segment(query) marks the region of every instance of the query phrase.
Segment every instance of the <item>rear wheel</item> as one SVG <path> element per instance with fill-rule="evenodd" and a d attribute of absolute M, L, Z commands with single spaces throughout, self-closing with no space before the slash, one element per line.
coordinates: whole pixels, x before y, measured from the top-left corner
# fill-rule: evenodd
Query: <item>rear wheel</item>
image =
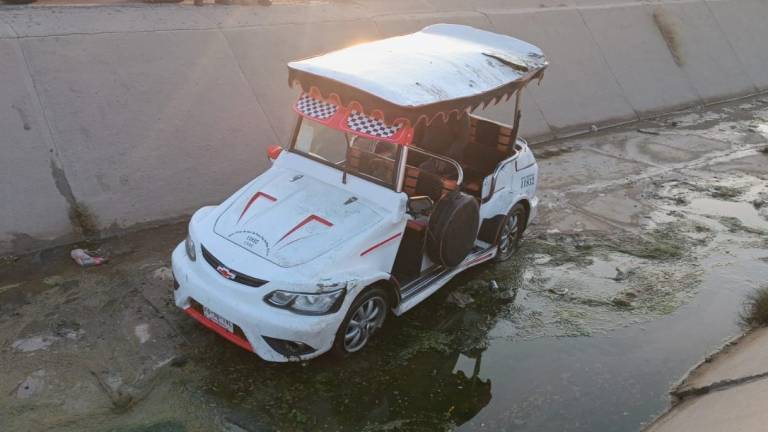
<path fill-rule="evenodd" d="M 363 349 L 377 330 L 382 327 L 389 309 L 388 295 L 385 289 L 377 286 L 368 289 L 357 297 L 350 308 L 337 333 L 333 349 L 334 354 L 345 356 Z"/>
<path fill-rule="evenodd" d="M 525 226 L 527 215 L 526 209 L 523 205 L 518 203 L 512 207 L 505 219 L 499 234 L 497 254 L 495 260 L 499 262 L 509 260 L 519 249 L 520 243 Z"/>

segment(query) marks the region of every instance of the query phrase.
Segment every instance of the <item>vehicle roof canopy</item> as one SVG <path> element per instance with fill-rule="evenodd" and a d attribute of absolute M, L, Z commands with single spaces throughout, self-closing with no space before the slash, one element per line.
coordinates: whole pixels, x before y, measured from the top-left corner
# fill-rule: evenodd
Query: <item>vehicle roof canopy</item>
<path fill-rule="evenodd" d="M 304 93 L 316 98 L 381 120 L 387 124 L 403 123 L 408 127 L 414 127 L 421 122 L 430 123 L 439 116 L 445 121 L 452 115 L 458 117 L 464 113 L 509 97 L 533 79 L 542 77 L 548 62 L 539 48 L 521 40 L 463 25 L 438 24 L 429 26 L 418 32 L 357 45 L 319 56 L 289 63 L 289 85 L 299 84 Z"/>

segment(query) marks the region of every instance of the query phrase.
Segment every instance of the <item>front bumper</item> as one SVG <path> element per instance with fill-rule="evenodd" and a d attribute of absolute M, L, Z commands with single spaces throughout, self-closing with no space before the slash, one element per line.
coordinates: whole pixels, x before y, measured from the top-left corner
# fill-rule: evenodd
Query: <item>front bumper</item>
<path fill-rule="evenodd" d="M 175 304 L 189 315 L 208 328 L 241 347 L 255 353 L 264 360 L 276 362 L 299 361 L 316 357 L 331 349 L 338 329 L 348 306 L 347 298 L 340 310 L 333 314 L 320 316 L 305 316 L 270 306 L 263 301 L 264 295 L 277 288 L 270 283 L 258 288 L 236 283 L 224 278 L 202 259 L 193 262 L 187 257 L 183 242 L 174 249 L 172 256 L 172 268 L 178 286 L 174 291 Z M 272 348 L 263 337 L 303 343 L 315 349 L 309 354 L 295 356 L 286 356 Z M 203 315 L 200 306 L 204 306 L 230 321 L 236 326 L 234 334 Z"/>

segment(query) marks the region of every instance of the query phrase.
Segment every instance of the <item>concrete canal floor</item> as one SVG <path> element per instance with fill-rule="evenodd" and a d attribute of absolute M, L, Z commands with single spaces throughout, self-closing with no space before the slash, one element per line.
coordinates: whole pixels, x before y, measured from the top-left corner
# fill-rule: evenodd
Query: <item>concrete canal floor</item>
<path fill-rule="evenodd" d="M 166 226 L 92 244 L 111 256 L 109 265 L 81 270 L 70 261 L 66 247 L 16 259 L 4 258 L 0 268 L 0 430 L 115 431 L 438 431 L 637 431 L 668 407 L 670 386 L 705 355 L 739 332 L 738 317 L 745 295 L 768 279 L 768 99 L 760 97 L 533 147 L 541 165 L 541 216 L 527 234 L 524 247 L 513 261 L 500 265 L 485 265 L 458 277 L 438 294 L 403 317 L 391 320 L 367 351 L 344 361 L 322 358 L 307 364 L 269 365 L 196 324 L 172 305 L 169 252 L 185 235 L 185 225 Z M 501 289 L 488 288 L 494 279 Z"/>

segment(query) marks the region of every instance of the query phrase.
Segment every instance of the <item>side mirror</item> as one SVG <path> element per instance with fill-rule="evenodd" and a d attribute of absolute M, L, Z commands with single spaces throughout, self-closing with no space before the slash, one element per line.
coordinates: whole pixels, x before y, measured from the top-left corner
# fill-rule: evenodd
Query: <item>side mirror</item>
<path fill-rule="evenodd" d="M 272 145 L 267 148 L 267 155 L 271 162 L 272 161 L 276 160 L 283 150 L 282 146 L 276 145 Z"/>
<path fill-rule="evenodd" d="M 413 215 L 428 215 L 434 207 L 434 203 L 432 199 L 428 196 L 413 196 L 415 197 L 410 197 L 407 204 L 408 212 Z"/>

